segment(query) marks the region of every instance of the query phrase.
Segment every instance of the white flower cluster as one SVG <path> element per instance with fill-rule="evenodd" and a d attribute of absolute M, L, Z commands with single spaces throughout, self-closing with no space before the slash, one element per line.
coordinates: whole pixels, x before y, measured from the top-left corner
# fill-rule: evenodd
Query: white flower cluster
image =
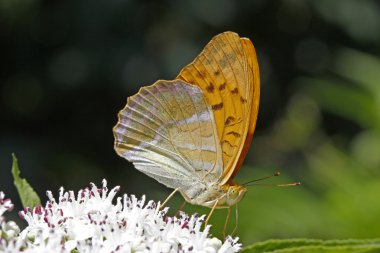
<path fill-rule="evenodd" d="M 44 207 L 37 207 L 19 212 L 20 216 L 29 224 L 21 233 L 15 222 L 6 222 L 2 216 L 5 211 L 10 211 L 13 206 L 10 200 L 5 199 L 4 193 L 0 192 L 0 252 L 49 253 L 69 253 L 73 252 L 84 253 L 171 252 L 238 252 L 242 246 L 237 242 L 238 238 L 227 237 L 223 244 L 218 238 L 211 238 L 207 235 L 211 226 L 207 226 L 202 232 L 201 228 L 204 218 L 194 215 L 190 217 L 181 212 L 179 218 L 166 216 L 168 208 L 160 210 L 159 205 L 152 201 L 146 203 L 144 195 L 140 200 L 133 196 L 124 195 L 117 198 L 114 205 L 112 202 L 120 187 L 115 187 L 109 192 L 107 188 L 107 183 L 104 179 L 102 188 L 98 188 L 93 184 L 88 188 L 79 191 L 76 197 L 73 191 L 66 192 L 62 187 L 57 202 L 51 192 L 46 192 L 49 200 Z"/>

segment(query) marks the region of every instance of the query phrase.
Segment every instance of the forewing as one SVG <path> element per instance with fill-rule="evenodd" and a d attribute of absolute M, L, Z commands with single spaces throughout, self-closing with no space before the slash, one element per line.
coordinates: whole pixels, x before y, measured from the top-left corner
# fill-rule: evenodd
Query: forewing
<path fill-rule="evenodd" d="M 231 175 L 226 175 L 231 179 L 234 177 L 240 168 L 244 160 L 250 146 L 255 129 L 256 125 L 259 106 L 260 94 L 260 81 L 259 68 L 255 49 L 251 41 L 247 38 L 240 38 L 240 42 L 241 42 L 244 49 L 245 54 L 247 58 L 248 66 L 248 71 L 251 71 L 250 79 L 248 80 L 250 92 L 248 93 L 252 96 L 248 96 L 251 101 L 249 118 L 249 122 L 245 141 L 240 155 L 236 165 Z"/>
<path fill-rule="evenodd" d="M 191 85 L 179 80 L 165 81 L 157 81 L 154 85 L 141 88 L 137 94 L 129 98 L 126 107 L 119 112 L 119 119 L 117 124 L 114 128 L 115 150 L 121 156 L 132 162 L 137 169 L 170 188 L 179 188 L 186 189 L 199 183 L 215 183 L 222 174 L 222 161 L 220 145 L 216 133 L 216 128 L 211 108 L 203 97 L 203 92 L 196 86 Z"/>
<path fill-rule="evenodd" d="M 197 58 L 190 64 L 183 68 L 177 78 L 198 86 L 202 89 L 207 102 L 211 105 L 222 150 L 223 166 L 223 174 L 219 183 L 223 184 L 232 179 L 241 165 L 247 152 L 254 130 L 256 123 L 258 109 L 259 95 L 259 75 L 256 54 L 253 46 L 249 39 L 239 37 L 236 33 L 230 32 L 225 32 L 214 37 L 206 46 Z"/>

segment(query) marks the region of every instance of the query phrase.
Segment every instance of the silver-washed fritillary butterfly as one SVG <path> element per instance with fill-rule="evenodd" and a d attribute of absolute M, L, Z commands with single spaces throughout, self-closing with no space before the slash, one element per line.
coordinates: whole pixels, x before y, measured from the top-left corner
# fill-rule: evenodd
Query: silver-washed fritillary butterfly
<path fill-rule="evenodd" d="M 259 104 L 260 87 L 258 63 L 254 47 L 249 39 L 240 37 L 234 32 L 225 32 L 214 37 L 192 63 L 183 68 L 175 80 L 169 81 L 160 80 L 150 86 L 141 88 L 137 94 L 128 98 L 127 106 L 119 112 L 119 120 L 114 128 L 115 150 L 121 156 L 132 162 L 137 169 L 163 184 L 180 192 L 187 202 L 212 208 L 230 207 L 241 200 L 247 190 L 244 186 L 233 183 L 233 179 L 240 167 L 247 153 L 255 128 Z"/>

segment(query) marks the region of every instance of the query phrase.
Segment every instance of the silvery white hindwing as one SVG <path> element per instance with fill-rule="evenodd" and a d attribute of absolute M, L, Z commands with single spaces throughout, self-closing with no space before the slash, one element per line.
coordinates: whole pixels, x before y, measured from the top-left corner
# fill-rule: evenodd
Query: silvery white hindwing
<path fill-rule="evenodd" d="M 153 85 L 141 88 L 137 94 L 128 98 L 127 106 L 119 112 L 119 120 L 114 129 L 116 153 L 132 162 L 137 169 L 170 188 L 179 188 L 181 193 L 188 202 L 211 207 L 224 193 L 217 183 L 223 172 L 222 155 L 221 146 L 218 138 L 212 109 L 206 101 L 200 88 L 179 80 L 167 81 L 160 80 Z"/>

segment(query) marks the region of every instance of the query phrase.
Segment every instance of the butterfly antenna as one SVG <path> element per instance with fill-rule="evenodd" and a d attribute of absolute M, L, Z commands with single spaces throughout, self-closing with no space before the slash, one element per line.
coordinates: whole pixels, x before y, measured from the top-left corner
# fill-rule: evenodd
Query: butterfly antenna
<path fill-rule="evenodd" d="M 272 175 L 261 178 L 249 181 L 241 185 L 246 186 L 250 186 L 249 184 L 260 181 L 268 179 L 276 176 L 280 176 L 280 172 L 276 172 Z"/>
<path fill-rule="evenodd" d="M 263 186 L 275 186 L 279 187 L 292 186 L 298 186 L 302 184 L 299 182 L 290 183 L 286 184 L 268 184 L 256 183 L 256 182 L 268 179 L 276 176 L 280 176 L 280 172 L 275 172 L 273 175 L 249 181 L 243 184 L 243 186 L 258 186 L 256 185 Z"/>
<path fill-rule="evenodd" d="M 256 185 L 261 186 L 273 186 L 280 187 L 293 186 L 297 186 L 301 185 L 301 182 L 293 182 L 295 183 L 281 184 L 257 184 L 245 185 L 247 186 L 251 186 L 255 185 L 256 187 Z"/>

